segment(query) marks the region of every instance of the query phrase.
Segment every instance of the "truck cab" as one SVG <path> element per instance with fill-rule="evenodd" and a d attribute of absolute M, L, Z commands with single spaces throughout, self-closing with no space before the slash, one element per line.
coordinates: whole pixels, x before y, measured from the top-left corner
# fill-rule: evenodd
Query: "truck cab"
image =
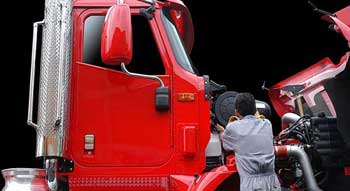
<path fill-rule="evenodd" d="M 239 189 L 239 179 L 233 155 L 223 154 L 218 132 L 213 127 L 218 123 L 225 126 L 234 112 L 234 103 L 237 92 L 227 91 L 225 87 L 210 80 L 208 76 L 200 76 L 189 57 L 194 42 L 193 27 L 190 13 L 181 0 L 166 0 L 162 1 L 148 0 L 45 0 L 45 20 L 34 23 L 28 115 L 28 124 L 36 129 L 37 134 L 36 157 L 43 161 L 43 169 L 26 169 L 22 168 L 6 169 L 2 171 L 6 184 L 3 191 L 33 190 L 40 191 L 118 191 L 141 191 L 145 190 L 160 191 L 205 191 L 220 190 L 231 191 Z M 331 126 L 337 134 L 335 115 L 315 118 L 299 116 L 295 107 L 289 107 L 297 98 L 293 95 L 281 98 L 281 92 L 301 87 L 305 89 L 305 96 L 312 94 L 315 87 L 324 82 L 325 77 L 334 79 L 349 62 L 348 53 L 337 66 L 332 67 L 339 73 L 330 73 L 326 70 L 319 70 L 323 65 L 319 64 L 306 71 L 276 85 L 269 90 L 269 95 L 276 110 L 287 124 L 275 142 L 276 155 L 281 155 L 283 160 L 288 159 L 294 155 L 299 159 L 286 167 L 300 163 L 308 187 L 318 187 L 306 154 L 303 149 L 309 148 L 311 141 L 305 143 L 293 134 L 288 134 L 290 129 L 306 132 L 308 138 L 316 141 L 315 145 L 324 143 L 313 138 L 318 136 L 318 128 Z M 34 101 L 36 55 L 38 29 L 41 25 L 43 30 L 41 49 L 37 120 L 34 120 Z M 271 115 L 271 108 L 267 103 L 256 100 L 256 109 L 267 118 Z M 304 77 L 308 79 L 318 73 L 322 77 L 304 87 Z M 348 27 L 339 22 L 340 28 L 349 43 Z M 299 128 L 299 120 L 303 120 L 303 128 Z M 337 23 L 337 17 L 329 16 Z"/>
<path fill-rule="evenodd" d="M 71 107 L 68 146 L 66 157 L 72 159 L 75 164 L 75 168 L 70 177 L 75 187 L 82 184 L 77 180 L 87 179 L 87 183 L 96 179 L 102 184 L 106 179 L 113 181 L 117 176 L 136 176 L 135 181 L 143 180 L 144 175 L 161 183 L 170 174 L 199 174 L 205 167 L 205 150 L 209 137 L 209 113 L 210 103 L 209 96 L 206 92 L 205 78 L 196 74 L 188 55 L 193 43 L 193 33 L 191 18 L 186 7 L 179 1 L 154 2 L 148 3 L 135 0 L 128 0 L 123 4 L 117 4 L 113 1 L 76 0 L 73 5 L 73 29 L 72 68 L 70 103 Z M 165 98 L 165 106 L 156 104 Z"/>
<path fill-rule="evenodd" d="M 70 187 L 74 190 L 81 190 L 90 189 L 88 185 L 95 181 L 95 186 L 102 186 L 106 182 L 125 181 L 130 179 L 131 182 L 124 185 L 132 185 L 136 184 L 154 189 L 168 184 L 170 174 L 178 174 L 189 175 L 199 174 L 205 167 L 205 150 L 209 137 L 209 108 L 210 101 L 206 91 L 205 78 L 197 75 L 191 64 L 188 54 L 193 43 L 193 31 L 191 18 L 187 9 L 180 1 L 154 2 L 149 3 L 133 0 L 126 1 L 121 6 L 114 1 L 96 1 L 78 0 L 73 2 L 73 28 L 72 69 L 70 103 L 71 107 L 68 146 L 66 157 L 74 161 L 74 170 L 69 176 Z M 165 96 L 165 106 L 157 105 Z M 108 52 L 104 59 L 100 56 L 104 51 Z M 122 35 L 117 35 L 119 29 L 124 30 Z M 147 181 L 155 181 L 152 188 Z M 129 57 L 125 56 L 125 51 L 130 51 Z M 116 9 L 109 12 L 110 6 Z M 104 48 L 108 42 L 111 47 Z M 119 56 L 118 61 L 112 59 Z"/>
<path fill-rule="evenodd" d="M 224 162 L 218 134 L 212 130 L 210 112 L 215 92 L 222 92 L 226 88 L 211 81 L 208 76 L 200 76 L 189 57 L 194 41 L 193 25 L 189 11 L 182 1 L 178 0 L 157 1 L 153 0 L 45 0 L 45 20 L 34 23 L 28 115 L 28 125 L 34 127 L 37 133 L 36 157 L 43 162 L 43 169 L 21 168 L 7 169 L 2 171 L 6 184 L 3 191 L 22 190 L 78 191 L 105 190 L 150 190 L 154 191 L 183 190 L 213 190 L 223 186 L 223 182 L 232 175 L 237 175 L 233 157 L 229 158 Z M 41 46 L 40 77 L 37 84 L 35 74 L 36 70 L 37 40 L 39 27 L 43 29 Z M 237 179 L 228 183 L 228 190 L 235 190 L 239 187 Z M 39 89 L 38 99 L 34 94 L 35 88 Z M 34 106 L 34 99 L 38 100 L 38 107 Z"/>

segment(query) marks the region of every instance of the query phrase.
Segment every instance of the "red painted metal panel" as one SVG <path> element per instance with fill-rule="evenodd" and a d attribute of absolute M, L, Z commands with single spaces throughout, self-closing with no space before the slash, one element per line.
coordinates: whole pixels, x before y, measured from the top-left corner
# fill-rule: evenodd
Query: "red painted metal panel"
<path fill-rule="evenodd" d="M 78 8 L 85 7 L 83 8 L 91 7 L 95 8 L 102 7 L 107 8 L 117 3 L 116 2 L 115 0 L 94 0 L 74 0 L 73 5 L 76 8 L 80 7 Z M 125 0 L 125 4 L 126 3 L 132 7 L 145 7 L 150 5 L 148 4 L 138 0 Z"/>
<path fill-rule="evenodd" d="M 189 156 L 193 156 L 196 154 L 197 148 L 197 139 L 196 126 L 184 126 L 183 129 L 183 149 L 184 155 Z"/>
<path fill-rule="evenodd" d="M 305 99 L 309 106 L 311 101 L 313 102 L 315 94 L 324 91 L 323 83 L 324 84 L 326 80 L 333 78 L 347 67 L 346 65 L 349 55 L 345 54 L 341 59 L 339 63 L 335 64 L 328 58 L 323 59 L 317 63 L 302 71 L 282 81 L 271 87 L 269 92 L 269 96 L 274 107 L 279 116 L 281 116 L 286 113 L 295 111 L 294 104 L 294 100 L 296 99 L 296 95 L 293 95 L 280 89 L 288 85 L 304 85 L 304 89 L 300 93 Z M 335 117 L 335 114 L 332 103 L 327 102 L 329 108 Z"/>
<path fill-rule="evenodd" d="M 336 12 L 337 18 L 345 24 L 349 26 L 350 28 L 350 6 L 348 6 Z"/>
<path fill-rule="evenodd" d="M 121 72 L 79 63 L 77 63 L 77 72 L 75 88 L 72 93 L 76 96 L 72 108 L 74 112 L 71 120 L 75 122 L 71 132 L 71 137 L 75 137 L 71 142 L 71 146 L 73 151 L 73 156 L 76 162 L 85 166 L 158 166 L 164 164 L 169 158 L 171 154 L 171 129 L 170 112 L 157 112 L 155 109 L 155 89 L 159 86 L 158 82 L 147 79 L 131 77 Z M 95 134 L 95 150 L 94 155 L 85 155 L 83 147 L 83 139 L 85 134 Z M 169 76 L 161 76 L 165 84 L 169 84 Z"/>
<path fill-rule="evenodd" d="M 67 157 L 75 161 L 74 171 L 68 174 L 70 181 L 70 186 L 72 191 L 95 190 L 121 190 L 114 183 L 129 178 L 132 183 L 124 186 L 131 190 L 158 190 L 154 188 L 135 188 L 131 186 L 136 181 L 143 181 L 137 177 L 156 177 L 187 176 L 180 181 L 194 180 L 194 174 L 199 174 L 205 169 L 205 150 L 210 136 L 209 117 L 210 102 L 204 98 L 204 79 L 184 70 L 177 62 L 160 18 L 160 9 L 155 10 L 154 18 L 149 22 L 167 74 L 161 77 L 170 88 L 171 98 L 171 110 L 164 113 L 156 112 L 154 104 L 154 90 L 160 84 L 151 80 L 127 76 L 121 72 L 102 68 L 82 63 L 83 25 L 85 19 L 90 15 L 101 15 L 106 14 L 108 6 L 104 9 L 99 8 L 105 1 L 98 3 L 91 1 L 76 1 L 76 7 L 73 12 L 74 18 L 73 47 L 72 67 L 70 128 Z M 183 136 L 183 126 L 196 126 L 195 139 L 186 139 L 192 143 L 185 151 L 195 152 L 194 157 L 184 157 Z M 95 134 L 95 153 L 89 154 L 84 152 L 84 134 Z M 195 95 L 195 100 L 190 102 L 178 102 L 176 95 L 184 92 Z M 170 186 L 170 190 L 183 190 L 179 182 L 178 186 Z M 140 12 L 134 8 L 130 10 L 134 15 Z M 188 137 L 194 137 L 191 129 Z M 97 187 L 90 183 L 102 186 Z M 102 184 L 105 179 L 107 183 Z M 226 174 L 226 172 L 216 172 L 221 173 Z"/>
<path fill-rule="evenodd" d="M 139 190 L 148 191 L 169 191 L 169 178 L 160 176 L 154 176 L 122 177 L 111 177 L 101 176 L 99 177 L 74 177 L 70 178 L 69 183 L 70 181 L 70 187 L 71 191 L 92 191 L 90 190 L 99 191 L 109 190 L 111 191 L 116 190 L 121 191 L 141 191 Z"/>

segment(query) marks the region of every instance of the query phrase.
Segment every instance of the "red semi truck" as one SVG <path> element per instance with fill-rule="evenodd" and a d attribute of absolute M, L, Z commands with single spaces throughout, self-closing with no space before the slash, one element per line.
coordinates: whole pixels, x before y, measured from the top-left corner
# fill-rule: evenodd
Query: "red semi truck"
<path fill-rule="evenodd" d="M 181 0 L 154 1 L 150 0 L 45 0 L 45 19 L 34 24 L 28 120 L 28 124 L 36 129 L 37 133 L 36 157 L 43 160 L 43 169 L 7 169 L 2 171 L 6 181 L 4 191 L 35 190 L 89 191 L 106 190 L 150 190 L 154 191 L 181 190 L 195 191 L 204 190 L 239 190 L 239 181 L 233 155 L 226 156 L 221 147 L 218 132 L 212 127 L 212 123 L 227 124 L 227 120 L 233 113 L 233 105 L 236 92 L 227 91 L 225 86 L 215 83 L 206 76 L 199 76 L 189 57 L 193 44 L 193 27 L 189 11 Z M 337 66 L 328 59 L 299 74 L 270 88 L 269 92 L 273 105 L 283 120 L 283 131 L 275 140 L 278 171 L 284 186 L 294 190 L 308 189 L 319 190 L 318 184 L 320 175 L 314 173 L 324 172 L 323 167 L 314 165 L 315 157 L 309 160 L 311 151 L 322 152 L 313 145 L 322 144 L 316 138 L 321 126 L 333 129 L 338 141 L 348 141 L 350 135 L 348 126 L 335 122 L 339 117 L 336 104 L 322 84 L 341 74 L 348 76 L 349 66 L 349 54 L 348 52 Z M 342 32 L 349 42 L 349 6 L 337 14 L 342 16 L 327 15 L 335 24 L 335 30 Z M 41 47 L 40 76 L 38 87 L 35 86 L 37 36 L 40 26 L 43 31 Z M 333 147 L 333 139 L 328 138 L 329 142 L 323 143 L 331 152 L 338 148 L 343 154 L 349 150 L 344 142 Z M 257 101 L 257 109 L 268 118 L 271 108 L 265 102 Z M 39 88 L 38 111 L 34 111 L 34 91 Z M 306 116 L 305 109 L 323 104 L 323 107 Z M 347 169 L 349 157 L 337 155 L 338 159 L 344 159 L 341 167 Z M 315 114 L 326 109 L 330 112 L 322 115 Z M 317 94 L 321 96 L 317 102 L 313 101 Z M 288 182 L 284 177 L 290 177 L 294 180 Z M 33 120 L 33 114 L 37 113 L 37 120 Z M 215 118 L 211 118 L 210 111 L 214 114 Z M 284 173 L 289 168 L 290 173 Z"/>

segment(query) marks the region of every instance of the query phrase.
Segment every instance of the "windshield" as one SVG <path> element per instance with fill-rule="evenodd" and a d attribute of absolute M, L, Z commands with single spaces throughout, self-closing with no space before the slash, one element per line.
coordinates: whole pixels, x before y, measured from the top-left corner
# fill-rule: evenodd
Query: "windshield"
<path fill-rule="evenodd" d="M 175 25 L 174 24 L 172 18 L 170 14 L 170 8 L 163 8 L 161 14 L 162 21 L 164 25 L 166 31 L 168 35 L 168 38 L 170 42 L 172 48 L 177 62 L 179 64 L 187 71 L 198 75 L 198 71 L 197 70 L 192 64 L 187 52 L 184 47 L 183 42 L 179 35 Z"/>

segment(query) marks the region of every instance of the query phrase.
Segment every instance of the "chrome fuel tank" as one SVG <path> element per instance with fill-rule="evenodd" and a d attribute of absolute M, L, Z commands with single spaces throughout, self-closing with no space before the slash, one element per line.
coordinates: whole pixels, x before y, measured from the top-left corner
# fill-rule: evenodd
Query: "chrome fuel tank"
<path fill-rule="evenodd" d="M 45 179 L 45 171 L 44 169 L 24 168 L 13 168 L 9 169 L 6 169 L 2 170 L 2 174 L 5 180 L 5 187 L 1 190 L 4 191 L 49 191 L 48 187 L 47 186 L 47 182 Z"/>

